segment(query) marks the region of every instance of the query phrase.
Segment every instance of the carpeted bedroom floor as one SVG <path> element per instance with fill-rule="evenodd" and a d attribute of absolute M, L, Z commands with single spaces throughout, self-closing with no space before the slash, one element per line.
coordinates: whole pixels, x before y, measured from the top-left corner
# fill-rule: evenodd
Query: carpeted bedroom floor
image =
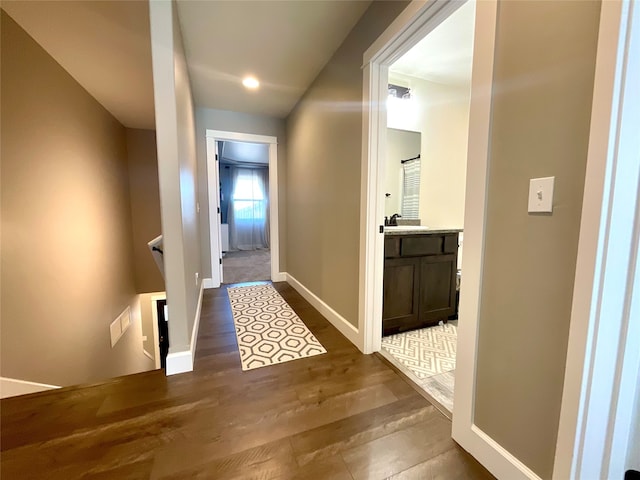
<path fill-rule="evenodd" d="M 254 251 L 246 251 L 226 252 L 223 258 L 223 283 L 228 284 L 265 280 L 271 280 L 270 250 L 256 250 Z"/>

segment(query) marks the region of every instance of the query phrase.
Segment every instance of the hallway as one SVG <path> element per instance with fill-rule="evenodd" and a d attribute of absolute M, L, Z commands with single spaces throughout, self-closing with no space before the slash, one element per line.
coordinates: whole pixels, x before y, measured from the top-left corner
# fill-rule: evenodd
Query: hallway
<path fill-rule="evenodd" d="M 327 350 L 327 354 L 242 372 L 226 288 L 205 290 L 194 372 L 166 378 L 160 370 L 114 379 L 101 384 L 67 388 L 1 401 L 1 466 L 3 478 L 50 478 L 261 478 L 350 479 L 415 478 L 480 479 L 493 478 L 450 439 L 451 423 L 375 355 L 362 355 L 307 302 L 286 283 L 273 284 Z"/>

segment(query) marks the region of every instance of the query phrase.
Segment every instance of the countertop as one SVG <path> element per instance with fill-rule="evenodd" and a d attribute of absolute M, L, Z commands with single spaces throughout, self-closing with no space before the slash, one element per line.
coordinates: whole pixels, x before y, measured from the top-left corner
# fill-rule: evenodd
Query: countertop
<path fill-rule="evenodd" d="M 417 226 L 403 226 L 395 227 L 385 227 L 384 232 L 385 236 L 392 236 L 415 235 L 447 234 L 458 233 L 463 232 L 463 229 L 431 229 L 427 227 Z"/>

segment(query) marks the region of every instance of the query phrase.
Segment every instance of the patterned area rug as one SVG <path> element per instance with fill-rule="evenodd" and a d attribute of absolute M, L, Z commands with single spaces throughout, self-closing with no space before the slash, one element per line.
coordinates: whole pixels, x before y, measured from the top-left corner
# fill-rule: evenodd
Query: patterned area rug
<path fill-rule="evenodd" d="M 325 349 L 271 284 L 259 284 L 247 286 L 227 288 L 231 306 L 243 370 L 248 370 L 321 354 L 326 353 Z"/>
<path fill-rule="evenodd" d="M 388 336 L 382 338 L 382 348 L 393 355 L 398 361 L 412 372 L 420 379 L 455 370 L 457 327 L 450 323 L 446 324 Z"/>

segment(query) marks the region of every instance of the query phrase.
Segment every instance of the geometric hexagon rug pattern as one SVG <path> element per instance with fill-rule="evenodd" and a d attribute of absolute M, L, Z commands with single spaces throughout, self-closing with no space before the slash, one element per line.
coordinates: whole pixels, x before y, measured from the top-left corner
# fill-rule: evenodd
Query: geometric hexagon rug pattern
<path fill-rule="evenodd" d="M 393 357 L 406 367 L 420 379 L 455 370 L 456 356 L 457 327 L 449 322 L 445 324 L 401 333 L 382 338 L 382 348 L 393 355 Z"/>
<path fill-rule="evenodd" d="M 288 304 L 270 284 L 255 284 L 250 286 L 232 287 L 227 288 L 233 316 L 243 371 L 326 353 L 325 349 Z"/>

